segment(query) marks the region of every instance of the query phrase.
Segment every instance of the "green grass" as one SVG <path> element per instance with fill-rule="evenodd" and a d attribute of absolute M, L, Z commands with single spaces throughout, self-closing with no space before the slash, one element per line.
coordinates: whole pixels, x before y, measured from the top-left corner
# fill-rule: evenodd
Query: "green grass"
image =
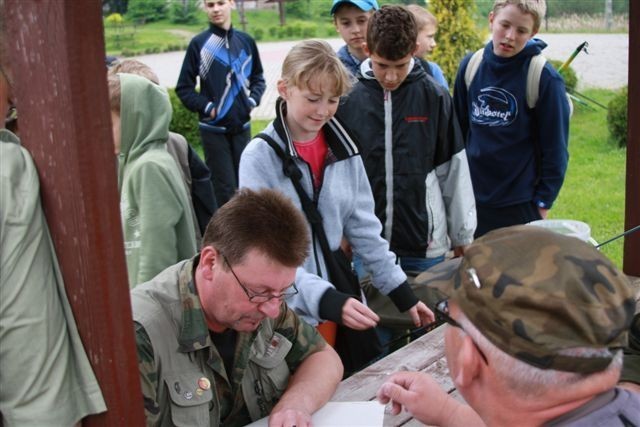
<path fill-rule="evenodd" d="M 580 220 L 590 225 L 592 237 L 597 241 L 602 242 L 622 232 L 624 225 L 624 214 L 626 149 L 621 149 L 608 140 L 609 136 L 607 128 L 606 111 L 598 107 L 592 111 L 578 105 L 571 120 L 569 150 L 570 156 L 567 174 L 559 196 L 550 212 L 549 218 Z M 608 256 L 618 267 L 622 267 L 623 240 L 619 239 L 602 247 L 602 252 Z M 585 95 L 606 105 L 613 95 L 612 91 L 595 89 L 584 91 Z"/>
<path fill-rule="evenodd" d="M 105 48 L 108 55 L 129 56 L 165 52 L 170 51 L 185 50 L 192 36 L 206 28 L 206 24 L 204 21 L 197 24 L 189 25 L 182 25 L 178 26 L 167 22 L 157 22 L 134 26 L 127 23 L 122 29 L 105 24 Z M 118 34 L 120 34 L 120 40 L 118 40 Z"/>
<path fill-rule="evenodd" d="M 191 38 L 208 27 L 208 21 L 205 13 L 199 13 L 197 23 L 191 24 L 172 24 L 167 20 L 134 26 L 130 23 L 126 22 L 122 27 L 118 27 L 104 23 L 105 41 L 105 47 L 107 55 L 128 56 L 185 50 Z M 312 23 L 299 19 L 287 18 L 287 26 L 283 28 L 279 26 L 279 20 L 277 11 L 269 10 L 249 10 L 245 12 L 246 20 L 246 31 L 258 41 L 279 41 L 318 37 L 323 38 L 338 36 L 330 19 L 323 19 Z M 242 30 L 238 13 L 233 13 L 232 20 L 234 28 Z M 309 32 L 312 27 L 312 32 L 304 33 L 305 29 Z"/>
<path fill-rule="evenodd" d="M 251 123 L 251 134 L 254 136 L 259 133 L 263 131 L 266 127 L 272 120 L 252 120 Z"/>
<path fill-rule="evenodd" d="M 562 219 L 572 219 L 582 221 L 590 225 L 592 237 L 600 243 L 622 232 L 624 225 L 624 201 L 626 150 L 618 148 L 614 143 L 608 141 L 609 137 L 605 110 L 595 106 L 593 111 L 580 105 L 576 105 L 570 125 L 570 140 L 569 145 L 570 157 L 567 175 L 559 196 L 550 212 L 549 218 Z M 623 240 L 619 239 L 602 247 L 602 252 L 608 256 L 618 267 L 622 267 Z M 585 95 L 596 100 L 605 106 L 614 95 L 611 90 L 584 90 Z M 252 122 L 252 135 L 262 131 L 269 121 L 256 120 Z"/>
<path fill-rule="evenodd" d="M 167 20 L 134 26 L 128 23 L 119 28 L 108 24 L 104 24 L 106 51 L 108 55 L 127 56 L 184 50 L 192 36 L 208 27 L 208 21 L 205 13 L 198 13 L 196 24 L 172 24 Z M 280 27 L 277 10 L 245 10 L 245 30 L 258 41 L 276 41 L 338 37 L 331 19 L 328 15 L 329 3 L 310 4 L 313 10 L 314 19 L 297 19 L 290 15 L 286 16 L 286 27 Z M 613 28 L 609 31 L 602 28 L 602 17 L 586 15 L 549 19 L 549 26 L 543 25 L 544 32 L 582 32 L 591 33 L 628 32 L 628 16 L 616 15 Z M 481 13 L 475 17 L 476 24 L 484 39 L 488 33 L 486 14 Z M 234 28 L 242 29 L 239 13 L 235 12 L 232 16 Z"/>

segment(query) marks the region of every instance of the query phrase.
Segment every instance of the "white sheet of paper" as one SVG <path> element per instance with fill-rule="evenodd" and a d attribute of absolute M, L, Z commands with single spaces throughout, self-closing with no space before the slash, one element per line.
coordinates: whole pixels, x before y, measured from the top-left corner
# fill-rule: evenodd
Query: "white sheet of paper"
<path fill-rule="evenodd" d="M 366 401 L 362 402 L 329 402 L 315 413 L 312 416 L 312 422 L 314 427 L 381 427 L 383 424 L 385 406 L 375 401 Z M 245 426 L 248 427 L 268 427 L 268 416 Z"/>

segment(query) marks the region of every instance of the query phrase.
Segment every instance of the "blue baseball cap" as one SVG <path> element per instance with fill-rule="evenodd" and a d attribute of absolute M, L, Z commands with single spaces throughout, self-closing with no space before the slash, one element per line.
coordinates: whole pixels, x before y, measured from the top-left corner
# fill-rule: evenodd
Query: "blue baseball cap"
<path fill-rule="evenodd" d="M 366 12 L 372 10 L 378 10 L 379 8 L 378 4 L 376 0 L 333 0 L 333 4 L 330 13 L 334 15 L 338 7 L 342 4 L 352 4 L 356 6 L 360 9 Z"/>

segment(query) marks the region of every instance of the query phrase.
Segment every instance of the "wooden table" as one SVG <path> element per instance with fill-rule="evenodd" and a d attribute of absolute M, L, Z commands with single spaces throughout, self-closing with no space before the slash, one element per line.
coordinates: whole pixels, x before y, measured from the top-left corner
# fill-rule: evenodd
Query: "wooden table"
<path fill-rule="evenodd" d="M 373 400 L 379 387 L 391 373 L 399 371 L 420 371 L 428 373 L 446 390 L 458 399 L 463 401 L 462 397 L 458 394 L 449 376 L 449 372 L 444 354 L 444 330 L 447 325 L 442 325 L 368 367 L 341 382 L 331 400 L 336 401 L 362 401 Z M 405 426 L 409 427 L 422 426 L 423 424 L 415 420 L 407 413 L 403 412 L 395 416 L 390 415 L 385 409 L 384 423 L 385 427 Z"/>
<path fill-rule="evenodd" d="M 373 400 L 379 387 L 383 384 L 389 374 L 399 371 L 421 371 L 431 374 L 436 381 L 456 399 L 464 401 L 461 395 L 457 392 L 449 376 L 449 372 L 444 354 L 444 330 L 447 325 L 442 325 L 407 345 L 340 383 L 331 400 L 344 402 Z M 398 426 L 409 427 L 422 426 L 423 424 L 415 420 L 408 414 L 404 412 L 396 416 L 389 415 L 388 408 L 385 412 L 384 427 L 394 427 Z M 640 311 L 640 278 L 629 277 L 637 299 L 637 311 Z"/>

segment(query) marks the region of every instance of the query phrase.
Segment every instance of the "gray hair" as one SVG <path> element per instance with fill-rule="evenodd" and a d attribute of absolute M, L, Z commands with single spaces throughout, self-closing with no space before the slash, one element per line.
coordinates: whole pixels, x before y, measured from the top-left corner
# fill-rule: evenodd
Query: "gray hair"
<path fill-rule="evenodd" d="M 596 373 L 586 374 L 539 368 L 526 363 L 504 352 L 488 340 L 471 322 L 460 310 L 460 314 L 456 320 L 464 329 L 455 328 L 462 334 L 466 333 L 478 346 L 487 358 L 493 370 L 506 385 L 521 397 L 535 397 L 544 395 L 548 390 L 566 387 L 597 376 L 605 377 L 614 374 L 618 378 L 622 368 L 622 350 L 617 350 L 613 352 L 607 348 L 576 348 L 564 350 L 560 353 L 569 356 L 598 357 L 607 357 L 614 356 L 613 360 L 605 370 Z"/>

